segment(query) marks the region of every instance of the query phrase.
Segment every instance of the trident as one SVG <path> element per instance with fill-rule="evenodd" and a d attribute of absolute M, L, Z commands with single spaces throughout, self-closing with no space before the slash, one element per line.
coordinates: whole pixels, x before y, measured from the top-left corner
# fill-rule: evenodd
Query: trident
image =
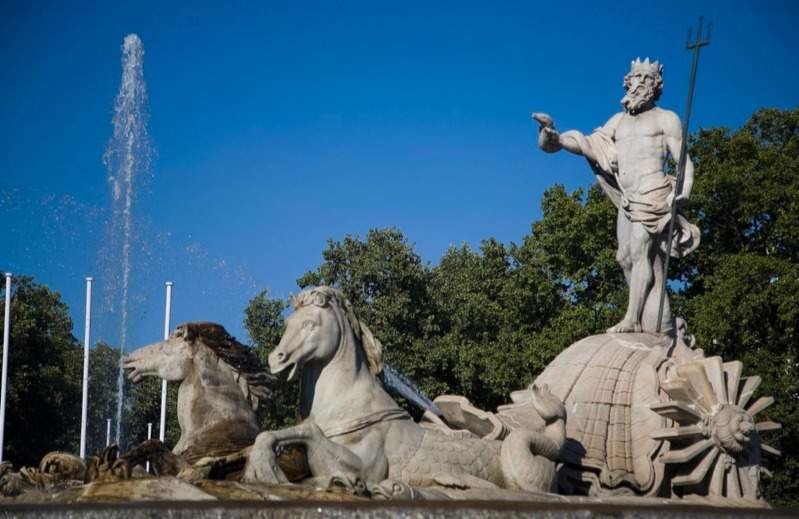
<path fill-rule="evenodd" d="M 682 129 L 682 140 L 678 162 L 677 175 L 672 204 L 667 239 L 666 254 L 663 271 L 664 282 L 660 297 L 657 325 L 658 334 L 661 329 L 667 286 L 669 261 L 672 247 L 674 226 L 677 213 L 677 195 L 682 191 L 685 167 L 687 159 L 687 149 L 688 131 L 697 69 L 699 58 L 699 52 L 702 47 L 709 45 L 712 23 L 708 24 L 707 34 L 703 40 L 702 32 L 704 18 L 700 17 L 695 41 L 692 42 L 692 29 L 688 29 L 686 49 L 693 51 L 693 61 L 690 78 L 685 117 Z"/>

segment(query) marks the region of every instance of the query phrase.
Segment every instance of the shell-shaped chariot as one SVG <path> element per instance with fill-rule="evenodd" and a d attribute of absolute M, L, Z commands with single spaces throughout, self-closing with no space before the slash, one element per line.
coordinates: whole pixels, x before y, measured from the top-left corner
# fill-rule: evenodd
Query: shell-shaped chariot
<path fill-rule="evenodd" d="M 762 380 L 757 376 L 743 377 L 743 364 L 737 361 L 725 362 L 719 357 L 705 357 L 702 350 L 694 349 L 689 336 L 675 338 L 639 333 L 592 335 L 575 343 L 559 354 L 527 389 L 511 394 L 512 403 L 490 413 L 473 408 L 464 397 L 444 396 L 435 400 L 451 427 L 467 429 L 483 437 L 500 439 L 513 429 L 538 429 L 542 424 L 531 403 L 531 388 L 547 386 L 566 406 L 566 439 L 558 472 L 560 492 L 565 494 L 658 496 L 662 497 L 715 499 L 749 504 L 762 501 L 759 488 L 760 474 L 768 472 L 761 465 L 761 453 L 780 456 L 779 451 L 760 442 L 760 433 L 779 429 L 780 425 L 770 421 L 756 421 L 757 415 L 773 403 L 772 397 L 753 397 Z"/>

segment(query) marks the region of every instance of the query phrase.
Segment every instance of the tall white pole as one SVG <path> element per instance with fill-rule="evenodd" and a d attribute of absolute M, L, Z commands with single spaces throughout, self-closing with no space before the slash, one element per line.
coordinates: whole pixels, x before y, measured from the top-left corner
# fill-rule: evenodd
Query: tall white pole
<path fill-rule="evenodd" d="M 152 423 L 148 421 L 147 428 L 147 438 L 148 440 L 152 438 Z M 149 472 L 150 462 L 148 461 L 147 460 L 145 470 L 148 474 Z"/>
<path fill-rule="evenodd" d="M 165 283 L 166 289 L 165 316 L 164 319 L 164 332 L 163 334 L 164 340 L 168 339 L 170 332 L 171 304 L 172 302 L 172 290 L 173 284 L 170 280 Z M 159 441 L 164 442 L 165 438 L 166 418 L 167 396 L 167 381 L 162 379 L 161 406 L 159 436 Z"/>
<path fill-rule="evenodd" d="M 85 458 L 87 426 L 88 390 L 89 368 L 89 353 L 91 325 L 92 289 L 93 277 L 86 277 L 86 292 L 85 315 L 84 342 L 83 386 L 82 397 L 81 431 L 80 436 L 80 457 Z"/>
<path fill-rule="evenodd" d="M 8 362 L 8 352 L 10 336 L 10 309 L 11 283 L 12 273 L 5 273 L 5 300 L 4 325 L 2 363 L 2 380 L 0 383 L 0 462 L 2 462 L 4 446 L 4 434 L 6 399 Z"/>
<path fill-rule="evenodd" d="M 110 446 L 111 438 L 111 420 L 109 417 L 107 420 L 107 430 L 106 443 L 106 447 Z"/>

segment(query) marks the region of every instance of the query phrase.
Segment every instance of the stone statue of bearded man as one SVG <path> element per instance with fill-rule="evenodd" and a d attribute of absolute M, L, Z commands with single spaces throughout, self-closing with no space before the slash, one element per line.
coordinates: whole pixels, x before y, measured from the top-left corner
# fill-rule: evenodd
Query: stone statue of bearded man
<path fill-rule="evenodd" d="M 575 130 L 558 133 L 549 115 L 537 113 L 532 117 L 539 122 L 539 146 L 546 152 L 553 153 L 563 149 L 583 156 L 587 159 L 604 191 L 618 209 L 617 226 L 618 249 L 617 256 L 629 287 L 629 302 L 624 318 L 608 330 L 609 333 L 640 332 L 656 332 L 660 295 L 664 285 L 663 268 L 671 207 L 674 196 L 675 178 L 664 173 L 664 166 L 669 155 L 678 160 L 682 139 L 681 121 L 675 113 L 655 106 L 663 87 L 663 65 L 647 60 L 636 59 L 624 79 L 625 95 L 621 101 L 624 111 L 616 114 L 602 127 L 587 136 Z M 699 242 L 699 230 L 679 214 L 675 222 L 671 254 L 676 257 L 684 256 L 696 248 Z M 694 166 L 687 157 L 682 190 L 676 195 L 678 201 L 688 199 L 693 184 Z M 669 306 L 666 300 L 660 328 L 663 333 L 674 328 Z"/>

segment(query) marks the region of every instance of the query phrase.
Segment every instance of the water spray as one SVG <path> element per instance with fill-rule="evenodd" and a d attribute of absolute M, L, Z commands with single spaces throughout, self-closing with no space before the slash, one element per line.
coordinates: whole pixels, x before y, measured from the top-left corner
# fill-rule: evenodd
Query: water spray
<path fill-rule="evenodd" d="M 122 435 L 122 417 L 124 397 L 124 373 L 122 362 L 127 344 L 128 304 L 131 274 L 132 241 L 134 237 L 133 208 L 135 197 L 134 187 L 137 175 L 148 170 L 151 153 L 149 138 L 146 126 L 147 118 L 146 107 L 147 95 L 143 72 L 143 47 L 140 38 L 133 33 L 125 37 L 123 44 L 121 85 L 114 105 L 113 132 L 104 156 L 104 162 L 108 170 L 108 179 L 111 187 L 114 209 L 113 216 L 114 220 L 113 231 L 120 233 L 121 245 L 120 253 L 121 283 L 119 290 L 120 332 L 120 354 L 116 422 L 116 443 L 120 446 Z"/>
<path fill-rule="evenodd" d="M 416 384 L 405 375 L 384 362 L 380 376 L 383 383 L 386 388 L 397 393 L 421 410 L 428 410 L 440 417 L 444 416 L 440 409 Z"/>

